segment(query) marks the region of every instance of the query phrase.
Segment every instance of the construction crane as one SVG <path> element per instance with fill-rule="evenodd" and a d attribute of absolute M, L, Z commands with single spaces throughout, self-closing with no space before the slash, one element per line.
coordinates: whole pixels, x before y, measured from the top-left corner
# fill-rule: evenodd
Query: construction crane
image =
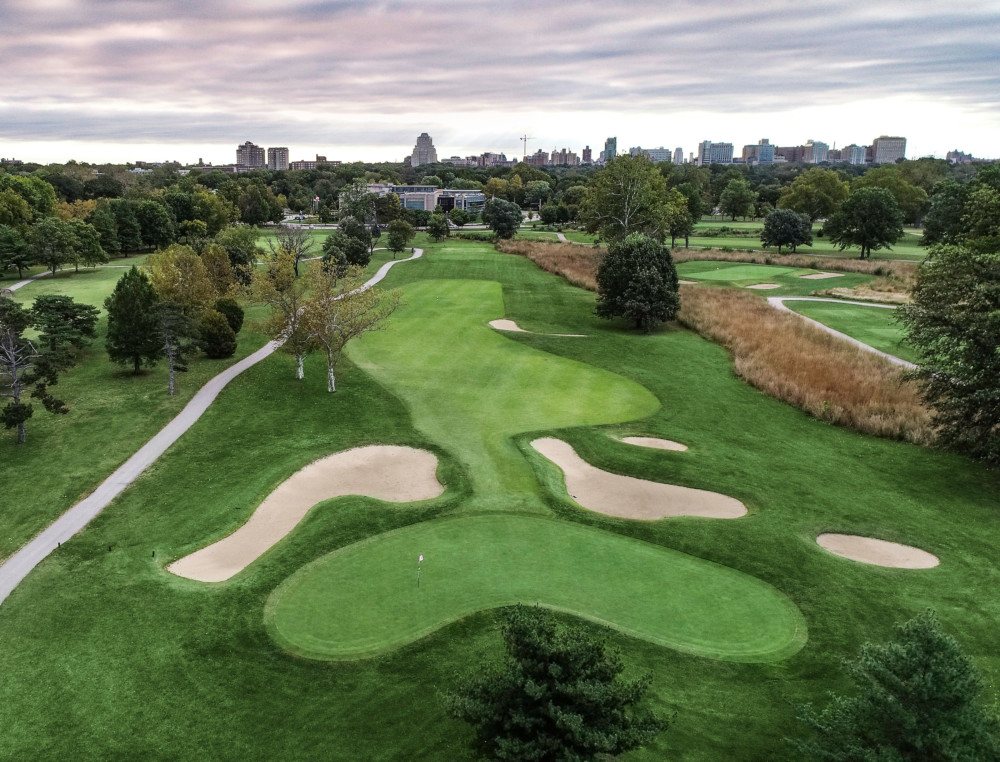
<path fill-rule="evenodd" d="M 525 135 L 520 138 L 523 144 L 523 154 L 522 161 L 526 161 L 526 151 L 527 141 L 536 138 L 530 137 L 525 134 Z"/>

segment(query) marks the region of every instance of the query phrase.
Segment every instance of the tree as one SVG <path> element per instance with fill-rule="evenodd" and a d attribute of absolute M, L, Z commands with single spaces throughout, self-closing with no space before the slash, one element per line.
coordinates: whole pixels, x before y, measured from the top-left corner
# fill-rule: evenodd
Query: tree
<path fill-rule="evenodd" d="M 830 217 L 848 197 L 849 187 L 836 171 L 815 167 L 802 173 L 784 190 L 778 200 L 777 207 L 791 210 L 808 215 L 812 223 L 818 219 Z"/>
<path fill-rule="evenodd" d="M 150 281 L 159 300 L 178 304 L 192 317 L 211 307 L 216 299 L 217 294 L 203 261 L 190 247 L 178 244 L 174 244 L 168 248 L 149 256 L 146 263 Z"/>
<path fill-rule="evenodd" d="M 299 263 L 308 258 L 316 248 L 315 242 L 309 232 L 300 225 L 289 225 L 281 224 L 276 227 L 273 238 L 267 239 L 267 244 L 272 256 L 281 248 L 292 254 L 294 258 L 294 267 L 296 278 L 299 274 Z"/>
<path fill-rule="evenodd" d="M 493 232 L 496 238 L 501 240 L 514 238 L 521 223 L 522 217 L 520 207 L 515 203 L 498 198 L 487 200 L 484 208 L 483 217 Z"/>
<path fill-rule="evenodd" d="M 963 654 L 957 641 L 944 632 L 934 613 L 928 610 L 896 628 L 896 639 L 882 645 L 864 644 L 857 659 L 844 662 L 845 670 L 855 684 L 854 695 L 831 695 L 831 701 L 818 713 L 809 706 L 800 708 L 799 717 L 812 733 L 810 738 L 792 742 L 805 759 L 839 761 L 942 762 L 1000 759 L 1000 732 L 997 720 L 981 706 L 982 681 L 968 657 Z"/>
<path fill-rule="evenodd" d="M 667 221 L 669 233 L 671 240 L 671 247 L 673 247 L 677 238 L 681 237 L 685 238 L 685 247 L 689 246 L 689 238 L 694 228 L 694 221 L 686 197 L 676 188 L 671 188 L 668 194 Z"/>
<path fill-rule="evenodd" d="M 253 226 L 261 225 L 267 222 L 278 222 L 282 217 L 282 209 L 275 196 L 269 189 L 258 182 L 253 182 L 247 186 L 239 197 L 238 202 L 240 217 L 243 223 Z"/>
<path fill-rule="evenodd" d="M 757 197 L 749 182 L 743 179 L 733 179 L 726 185 L 719 198 L 719 207 L 723 214 L 729 214 L 733 222 L 737 216 L 746 217 L 752 210 Z"/>
<path fill-rule="evenodd" d="M 540 180 L 531 180 L 525 184 L 524 194 L 525 194 L 525 205 L 540 208 L 541 204 L 548 199 L 551 193 L 551 186 L 549 182 Z"/>
<path fill-rule="evenodd" d="M 469 212 L 457 207 L 449 211 L 449 218 L 454 225 L 460 228 L 472 220 L 473 216 Z"/>
<path fill-rule="evenodd" d="M 227 297 L 219 298 L 215 303 L 214 309 L 225 316 L 235 335 L 239 333 L 243 325 L 245 316 L 244 311 L 235 299 Z"/>
<path fill-rule="evenodd" d="M 813 240 L 812 231 L 812 224 L 808 216 L 786 208 L 774 210 L 765 217 L 760 239 L 764 247 L 777 246 L 780 255 L 783 246 L 790 246 L 794 253 L 798 245 L 811 245 Z"/>
<path fill-rule="evenodd" d="M 259 229 L 246 225 L 225 228 L 214 237 L 214 244 L 222 247 L 227 253 L 234 273 L 239 281 L 245 284 L 249 283 L 249 273 L 254 267 L 260 252 L 257 246 L 257 241 L 261 234 Z"/>
<path fill-rule="evenodd" d="M 667 218 L 669 201 L 666 182 L 654 164 L 641 153 L 636 156 L 621 156 L 608 162 L 605 168 L 595 173 L 580 208 L 579 216 L 588 233 L 596 233 L 608 241 L 622 240 L 633 233 L 642 233 L 659 241 L 665 238 L 670 227 Z"/>
<path fill-rule="evenodd" d="M 47 387 L 57 384 L 57 367 L 48 357 L 36 349 L 33 343 L 24 336 L 24 332 L 31 326 L 32 315 L 19 304 L 0 293 L 0 397 L 10 400 L 0 412 L 0 420 L 7 429 L 15 428 L 17 432 L 17 444 L 23 444 L 26 440 L 26 422 L 33 414 L 33 407 L 22 399 L 30 392 L 32 398 L 38 399 L 49 412 L 63 414 L 67 412 L 65 404 L 51 395 Z"/>
<path fill-rule="evenodd" d="M 396 219 L 389 223 L 389 230 L 387 238 L 387 246 L 392 253 L 394 258 L 397 254 L 402 252 L 409 244 L 414 235 L 414 229 L 409 223 L 401 219 Z"/>
<path fill-rule="evenodd" d="M 163 340 L 157 308 L 157 295 L 152 283 L 144 272 L 133 266 L 119 280 L 112 293 L 104 302 L 108 317 L 106 348 L 111 361 L 124 366 L 132 366 L 134 375 L 138 375 L 143 365 L 151 367 L 159 360 Z"/>
<path fill-rule="evenodd" d="M 43 347 L 46 354 L 59 370 L 64 370 L 74 364 L 76 353 L 96 337 L 96 324 L 100 310 L 90 305 L 76 303 L 71 296 L 48 294 L 43 294 L 36 298 L 30 311 L 31 324 L 39 332 L 39 345 Z"/>
<path fill-rule="evenodd" d="M 921 244 L 928 246 L 939 244 L 953 244 L 958 243 L 963 232 L 962 218 L 968 190 L 968 186 L 949 180 L 938 186 L 930 201 L 928 211 L 923 220 L 924 228 Z"/>
<path fill-rule="evenodd" d="M 1000 345 L 1000 252 L 960 246 L 941 246 L 933 249 L 931 257 L 920 266 L 912 293 L 912 304 L 900 306 L 898 314 L 907 332 L 907 341 L 919 350 L 921 358 L 917 373 L 925 399 L 933 406 L 942 442 L 993 465 L 1000 465 L 1000 353 L 997 349 Z"/>
<path fill-rule="evenodd" d="M 341 274 L 336 268 L 318 267 L 310 272 L 311 293 L 303 311 L 302 321 L 307 334 L 325 353 L 327 364 L 328 392 L 335 392 L 335 369 L 347 344 L 352 338 L 380 329 L 386 320 L 399 305 L 401 295 L 397 292 L 385 293 L 378 289 L 364 286 L 364 268 L 351 267 Z"/>
<path fill-rule="evenodd" d="M 609 651 L 604 642 L 592 638 L 577 627 L 558 627 L 551 615 L 540 608 L 518 605 L 501 610 L 498 624 L 506 652 L 503 662 L 466 677 L 455 690 L 441 697 L 446 713 L 471 724 L 475 732 L 475 751 L 491 760 L 596 760 L 602 755 L 616 755 L 640 747 L 666 728 L 670 722 L 638 707 L 652 680 L 649 674 L 630 681 L 622 677 L 625 667 L 619 650 Z"/>
<path fill-rule="evenodd" d="M 115 218 L 115 224 L 120 250 L 123 254 L 130 251 L 138 251 L 142 246 L 142 233 L 140 224 L 135 211 L 135 204 L 129 199 L 113 199 L 108 205 Z"/>
<path fill-rule="evenodd" d="M 359 227 L 356 218 L 350 217 L 346 219 L 348 229 L 344 230 L 344 221 L 341 222 L 340 229 L 333 231 L 325 240 L 322 247 L 324 266 L 334 266 L 342 271 L 350 266 L 366 267 L 370 261 L 371 253 L 368 246 L 366 234 L 363 227 Z"/>
<path fill-rule="evenodd" d="M 17 229 L 9 225 L 0 225 L 0 272 L 16 269 L 18 273 L 18 279 L 23 278 L 23 270 L 33 263 L 33 255 L 32 250 L 28 243 Z"/>
<path fill-rule="evenodd" d="M 25 230 L 32 220 L 33 214 L 30 206 L 24 198 L 11 188 L 0 190 L 0 225 L 11 226 L 21 230 Z"/>
<path fill-rule="evenodd" d="M 450 236 L 450 228 L 446 217 L 442 214 L 432 214 L 430 221 L 427 227 L 427 232 L 429 236 L 433 241 L 438 242 Z"/>
<path fill-rule="evenodd" d="M 867 187 L 879 187 L 890 191 L 896 200 L 905 221 L 914 224 L 918 223 L 927 209 L 928 195 L 924 189 L 908 182 L 896 165 L 887 165 L 870 169 L 863 175 L 855 179 L 852 183 L 852 189 Z"/>
<path fill-rule="evenodd" d="M 903 235 L 903 216 L 893 195 L 886 189 L 875 187 L 856 189 L 824 225 L 824 231 L 829 237 L 830 241 L 843 250 L 849 246 L 858 246 L 861 250 L 860 259 L 869 259 L 872 251 L 890 247 Z"/>
<path fill-rule="evenodd" d="M 623 317 L 633 322 L 636 327 L 648 333 L 661 323 L 675 318 L 680 306 L 678 278 L 670 252 L 657 240 L 640 233 L 633 233 L 624 240 L 612 242 L 598 268 L 596 277 L 598 288 L 596 314 L 603 318 Z"/>
<path fill-rule="evenodd" d="M 118 239 L 115 214 L 103 203 L 98 205 L 87 221 L 92 225 L 97 232 L 101 248 L 110 256 L 116 255 L 121 252 L 121 246 Z"/>
<path fill-rule="evenodd" d="M 222 359 L 230 357 L 235 353 L 237 346 L 236 335 L 225 315 L 211 308 L 202 314 L 199 329 L 201 344 L 207 356 L 213 359 Z"/>
<path fill-rule="evenodd" d="M 0 215 L 4 205 L 3 199 L 9 198 L 4 191 L 11 191 L 22 199 L 27 205 L 29 212 L 29 221 L 35 220 L 55 214 L 57 199 L 55 190 L 51 185 L 40 178 L 33 176 L 19 176 L 0 173 Z"/>
<path fill-rule="evenodd" d="M 200 255 L 207 275 L 216 293 L 222 295 L 232 294 L 237 288 L 237 279 L 227 252 L 220 246 L 211 244 L 204 247 Z"/>
<path fill-rule="evenodd" d="M 74 218 L 64 222 L 72 235 L 73 241 L 71 256 L 71 260 L 78 271 L 81 264 L 87 267 L 91 267 L 108 262 L 108 256 L 101 246 L 98 231 L 91 225 L 83 220 Z"/>
<path fill-rule="evenodd" d="M 165 204 L 155 200 L 148 199 L 140 202 L 135 209 L 136 216 L 140 225 L 142 242 L 147 247 L 151 249 L 166 247 L 174 241 L 176 234 L 175 226 L 169 210 Z"/>
<path fill-rule="evenodd" d="M 307 354 L 317 348 L 303 321 L 303 314 L 306 301 L 305 294 L 310 284 L 306 278 L 295 278 L 293 254 L 279 250 L 273 259 L 268 259 L 263 268 L 252 271 L 250 287 L 251 298 L 254 302 L 268 306 L 270 310 L 269 315 L 258 327 L 270 340 L 282 342 L 279 350 L 296 358 L 296 379 L 304 378 L 304 361 Z"/>
<path fill-rule="evenodd" d="M 509 189 L 508 181 L 502 178 L 493 177 L 486 181 L 484 188 L 484 193 L 488 199 L 505 199 L 508 197 Z"/>

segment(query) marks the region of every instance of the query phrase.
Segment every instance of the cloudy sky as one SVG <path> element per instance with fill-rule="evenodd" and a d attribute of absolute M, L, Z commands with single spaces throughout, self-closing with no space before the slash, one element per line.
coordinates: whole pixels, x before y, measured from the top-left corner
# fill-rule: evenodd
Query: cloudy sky
<path fill-rule="evenodd" d="M 440 157 L 497 151 L 520 155 L 522 134 L 529 135 L 528 149 L 601 147 L 606 136 L 617 135 L 619 148 L 681 146 L 687 154 L 704 138 L 741 145 L 766 137 L 778 145 L 799 144 L 811 138 L 833 144 L 868 143 L 880 134 L 908 136 L 907 156 L 940 155 L 955 147 L 987 158 L 1000 156 L 1000 0 L 877 0 L 826 2 L 807 0 L 608 0 L 427 2 L 416 0 L 0 0 L 0 156 L 43 162 L 163 160 L 233 162 L 237 144 L 249 139 L 262 146 L 289 146 L 293 161 L 324 153 L 331 159 L 402 160 L 422 130 L 432 135 Z"/>

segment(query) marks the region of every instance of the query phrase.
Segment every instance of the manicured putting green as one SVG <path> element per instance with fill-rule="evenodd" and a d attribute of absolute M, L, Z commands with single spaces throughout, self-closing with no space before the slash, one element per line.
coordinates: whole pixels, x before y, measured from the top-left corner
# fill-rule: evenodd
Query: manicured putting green
<path fill-rule="evenodd" d="M 717 659 L 753 662 L 782 659 L 797 651 L 807 640 L 806 624 L 796 606 L 779 590 L 749 575 L 683 553 L 581 525 L 524 515 L 495 514 L 445 519 L 413 525 L 337 551 L 301 569 L 273 592 L 266 609 L 269 629 L 278 642 L 290 651 L 313 658 L 348 660 L 373 656 L 416 640 L 477 611 L 523 601 L 573 613 L 662 646 Z M 417 586 L 417 561 L 420 554 L 425 558 Z"/>
<path fill-rule="evenodd" d="M 489 328 L 488 321 L 505 316 L 502 286 L 497 282 L 466 280 L 428 280 L 409 284 L 404 290 L 405 304 L 394 315 L 387 330 L 365 336 L 363 340 L 349 345 L 349 357 L 407 402 L 417 428 L 464 463 L 472 478 L 475 499 L 466 505 L 479 510 L 523 508 L 545 511 L 537 496 L 538 483 L 525 458 L 511 440 L 514 434 L 553 428 L 614 423 L 646 417 L 659 409 L 659 400 L 644 387 L 611 372 L 535 349 Z M 564 341 L 583 342 L 587 338 L 568 338 Z"/>
<path fill-rule="evenodd" d="M 685 278 L 736 282 L 745 281 L 766 282 L 777 277 L 797 272 L 796 268 L 790 268 L 762 265 L 707 262 L 697 262 L 687 263 L 687 267 L 679 268 Z M 700 265 L 706 265 L 704 269 L 692 270 L 688 268 Z M 811 271 L 801 270 L 803 274 Z"/>
<path fill-rule="evenodd" d="M 895 310 L 883 307 L 842 304 L 830 302 L 787 301 L 786 306 L 798 313 L 817 321 L 879 350 L 916 364 L 919 358 L 918 353 L 909 345 L 904 342 L 905 334 L 901 326 L 894 322 Z"/>

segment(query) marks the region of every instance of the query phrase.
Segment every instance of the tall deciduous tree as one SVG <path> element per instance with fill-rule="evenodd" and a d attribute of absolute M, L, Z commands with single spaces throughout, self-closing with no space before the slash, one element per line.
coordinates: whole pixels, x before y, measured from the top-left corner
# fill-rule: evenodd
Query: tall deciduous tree
<path fill-rule="evenodd" d="M 596 315 L 608 319 L 622 317 L 633 322 L 635 326 L 648 334 L 661 323 L 675 318 L 680 306 L 678 278 L 671 254 L 660 241 L 640 233 L 634 233 L 623 240 L 612 242 L 598 268 L 596 277 L 598 288 Z"/>
<path fill-rule="evenodd" d="M 842 250 L 850 246 L 858 246 L 861 250 L 860 259 L 870 258 L 872 251 L 889 248 L 899 240 L 903 233 L 903 216 L 893 195 L 888 190 L 877 187 L 856 189 L 825 224 L 824 229 L 830 240 Z"/>
<path fill-rule="evenodd" d="M 148 199 L 140 202 L 136 205 L 135 212 L 140 225 L 142 244 L 151 249 L 168 247 L 176 238 L 176 229 L 168 207 L 164 203 L 157 200 Z"/>
<path fill-rule="evenodd" d="M 394 219 L 389 224 L 389 228 L 387 238 L 387 246 L 392 253 L 394 258 L 408 246 L 414 235 L 414 229 L 407 221 L 400 219 Z"/>
<path fill-rule="evenodd" d="M 257 241 L 260 236 L 260 229 L 246 225 L 242 225 L 234 227 L 227 227 L 216 235 L 214 239 L 215 244 L 222 247 L 228 254 L 232 268 L 237 278 L 241 283 L 248 284 L 250 279 L 250 272 L 253 268 L 260 252 L 257 246 Z"/>
<path fill-rule="evenodd" d="M 8 225 L 0 225 L 0 273 L 9 270 L 17 270 L 19 278 L 23 278 L 23 271 L 33 263 L 33 252 L 27 241 L 15 227 Z"/>
<path fill-rule="evenodd" d="M 335 369 L 348 342 L 354 338 L 381 328 L 384 321 L 399 305 L 401 295 L 397 292 L 384 292 L 376 288 L 364 287 L 364 269 L 353 266 L 341 275 L 336 268 L 316 267 L 310 272 L 311 292 L 304 310 L 303 319 L 307 333 L 325 354 L 327 363 L 328 392 L 335 392 Z"/>
<path fill-rule="evenodd" d="M 273 237 L 267 239 L 267 245 L 273 257 L 280 248 L 292 254 L 294 261 L 294 267 L 296 278 L 299 274 L 299 262 L 309 258 L 316 248 L 315 241 L 308 231 L 300 225 L 288 225 L 282 224 L 275 227 Z"/>
<path fill-rule="evenodd" d="M 669 201 L 665 180 L 653 163 L 643 155 L 622 156 L 609 161 L 605 168 L 595 173 L 579 211 L 579 217 L 588 232 L 598 234 L 607 241 L 621 240 L 633 233 L 641 233 L 661 241 L 665 238 L 669 231 L 668 212 Z"/>
<path fill-rule="evenodd" d="M 33 407 L 23 399 L 30 393 L 31 397 L 39 400 L 48 411 L 55 413 L 66 413 L 67 409 L 62 401 L 52 396 L 47 388 L 57 383 L 57 367 L 46 355 L 41 352 L 23 334 L 31 326 L 32 318 L 30 312 L 0 292 L 0 398 L 5 398 L 9 401 L 0 412 L 0 418 L 5 428 L 17 430 L 17 442 L 22 445 L 26 440 L 26 423 L 33 415 Z"/>
<path fill-rule="evenodd" d="M 427 232 L 429 236 L 433 241 L 438 242 L 450 236 L 450 230 L 447 219 L 444 214 L 437 213 L 432 215 L 429 223 L 427 227 Z"/>
<path fill-rule="evenodd" d="M 812 245 L 812 223 L 806 214 L 801 214 L 790 209 L 776 209 L 765 217 L 760 239 L 763 246 L 777 246 L 780 255 L 783 246 L 790 246 L 794 253 L 798 245 Z"/>
<path fill-rule="evenodd" d="M 58 268 L 73 261 L 76 243 L 74 234 L 67 223 L 55 217 L 44 217 L 31 227 L 29 237 L 29 242 L 33 252 L 32 257 L 35 262 L 47 267 L 54 275 Z"/>
<path fill-rule="evenodd" d="M 807 706 L 800 709 L 800 718 L 812 733 L 809 738 L 792 742 L 805 759 L 820 761 L 952 762 L 1000 759 L 1000 731 L 997 720 L 981 705 L 982 681 L 968 657 L 963 654 L 956 640 L 944 632 L 934 614 L 930 610 L 897 627 L 897 638 L 883 645 L 865 644 L 857 658 L 844 664 L 856 688 L 852 695 L 835 695 L 820 713 Z"/>
<path fill-rule="evenodd" d="M 871 187 L 877 187 L 886 189 L 893 195 L 906 222 L 917 225 L 927 210 L 928 196 L 924 189 L 908 182 L 896 165 L 887 165 L 870 169 L 852 182 L 852 189 Z"/>
<path fill-rule="evenodd" d="M 520 207 L 515 203 L 498 198 L 494 198 L 486 202 L 483 214 L 483 218 L 493 232 L 496 238 L 501 240 L 514 238 L 522 220 Z"/>
<path fill-rule="evenodd" d="M 777 207 L 787 209 L 808 215 L 811 221 L 830 217 L 849 196 L 849 186 L 836 171 L 818 167 L 814 167 L 804 172 L 785 188 L 778 200 Z"/>
<path fill-rule="evenodd" d="M 309 333 L 303 319 L 303 314 L 306 303 L 306 293 L 310 282 L 305 278 L 295 278 L 294 255 L 279 249 L 273 259 L 268 260 L 262 268 L 253 271 L 250 287 L 251 297 L 255 302 L 270 307 L 269 315 L 260 325 L 261 331 L 273 341 L 283 342 L 279 350 L 296 358 L 296 379 L 304 378 L 304 361 L 307 354 L 316 349 L 316 345 Z"/>
<path fill-rule="evenodd" d="M 519 605 L 501 611 L 499 626 L 506 654 L 502 663 L 466 677 L 457 689 L 441 697 L 446 711 L 453 717 L 469 722 L 475 730 L 475 751 L 484 758 L 514 762 L 525 760 L 590 760 L 617 755 L 644 745 L 668 727 L 669 721 L 639 707 L 650 684 L 650 675 L 627 681 L 622 677 L 625 667 L 620 654 L 576 628 L 559 627 L 548 612 Z"/>
<path fill-rule="evenodd" d="M 959 246 L 941 246 L 932 250 L 932 256 L 920 266 L 912 293 L 912 304 L 900 306 L 898 313 L 907 333 L 907 341 L 919 350 L 921 357 L 917 373 L 925 397 L 934 408 L 943 443 L 994 465 L 1000 465 L 1000 310 L 1000 253 Z"/>
<path fill-rule="evenodd" d="M 131 366 L 135 375 L 139 374 L 143 365 L 152 367 L 159 359 L 163 342 L 160 320 L 157 311 L 157 295 L 152 283 L 144 272 L 133 266 L 119 280 L 114 290 L 104 303 L 108 316 L 108 328 L 106 346 L 111 361 L 124 366 Z"/>
<path fill-rule="evenodd" d="M 729 181 L 720 195 L 719 202 L 720 212 L 730 215 L 734 222 L 737 216 L 745 217 L 749 215 L 758 196 L 747 180 L 736 178 Z"/>

